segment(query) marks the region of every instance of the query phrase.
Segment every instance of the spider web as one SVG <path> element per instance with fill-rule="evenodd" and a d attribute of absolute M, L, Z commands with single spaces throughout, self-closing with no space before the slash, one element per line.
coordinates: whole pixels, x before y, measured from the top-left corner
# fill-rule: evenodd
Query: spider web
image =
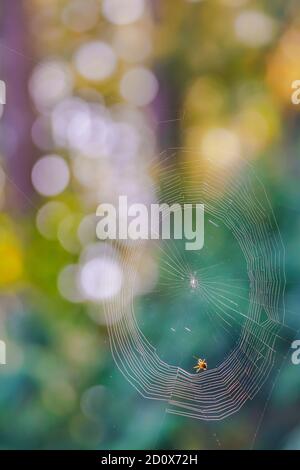
<path fill-rule="evenodd" d="M 158 351 L 159 349 L 142 330 L 137 317 L 138 301 L 133 290 L 138 278 L 138 267 L 143 261 L 143 255 L 146 249 L 144 241 L 130 242 L 123 241 L 121 246 L 123 270 L 126 274 L 126 282 L 120 295 L 105 305 L 105 310 L 112 353 L 117 366 L 125 377 L 140 394 L 147 399 L 160 400 L 167 404 L 166 412 L 174 414 L 209 421 L 223 419 L 235 413 L 248 401 L 254 398 L 268 379 L 278 360 L 282 359 L 289 344 L 288 328 L 285 324 L 284 291 L 285 287 L 284 248 L 277 223 L 264 188 L 247 162 L 229 158 L 221 163 L 217 158 L 199 163 L 175 165 L 167 160 L 151 167 L 150 172 L 155 175 L 160 187 L 158 198 L 160 202 L 175 203 L 200 203 L 205 205 L 206 226 L 210 225 L 216 228 L 225 227 L 244 260 L 246 278 L 231 279 L 226 273 L 215 275 L 214 271 L 220 270 L 219 264 L 202 267 L 201 262 L 202 253 L 210 253 L 210 240 L 206 241 L 200 254 L 193 253 L 192 258 L 172 240 L 154 242 L 161 261 L 161 276 L 151 295 L 170 294 L 176 304 L 176 294 L 184 298 L 187 291 L 199 305 L 199 317 L 204 309 L 213 328 L 218 326 L 224 335 L 228 335 L 230 350 L 204 373 L 196 374 L 193 369 L 184 367 L 185 358 L 181 357 L 177 364 L 166 361 Z M 195 158 L 192 149 L 180 150 L 188 158 Z M 211 351 L 206 351 L 206 355 L 212 354 L 215 346 L 211 345 Z M 186 332 L 192 332 L 191 328 L 185 327 Z M 161 323 L 158 316 L 155 323 Z M 200 267 L 196 264 L 200 257 Z M 174 326 L 172 332 L 178 331 Z"/>

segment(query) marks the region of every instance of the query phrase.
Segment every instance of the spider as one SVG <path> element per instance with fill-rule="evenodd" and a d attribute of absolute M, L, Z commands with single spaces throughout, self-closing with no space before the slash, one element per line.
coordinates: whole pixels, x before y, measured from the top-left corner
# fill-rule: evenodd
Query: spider
<path fill-rule="evenodd" d="M 193 369 L 196 369 L 197 374 L 198 372 L 207 370 L 207 363 L 205 359 L 197 358 L 196 357 L 197 361 L 197 365 L 193 367 L 195 368 Z"/>

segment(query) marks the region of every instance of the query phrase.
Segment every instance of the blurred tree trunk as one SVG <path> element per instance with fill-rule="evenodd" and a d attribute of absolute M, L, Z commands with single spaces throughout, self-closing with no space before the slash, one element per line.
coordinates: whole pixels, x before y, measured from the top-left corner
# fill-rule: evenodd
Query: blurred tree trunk
<path fill-rule="evenodd" d="M 8 204 L 11 209 L 22 211 L 31 205 L 32 189 L 30 175 L 35 152 L 31 138 L 31 130 L 33 118 L 28 92 L 28 80 L 34 64 L 28 44 L 28 22 L 25 9 L 25 0 L 2 0 L 0 15 L 1 15 L 1 36 L 0 40 L 1 54 L 1 78 L 6 84 L 6 102 L 1 131 L 1 150 L 6 160 L 5 164 L 8 180 Z"/>

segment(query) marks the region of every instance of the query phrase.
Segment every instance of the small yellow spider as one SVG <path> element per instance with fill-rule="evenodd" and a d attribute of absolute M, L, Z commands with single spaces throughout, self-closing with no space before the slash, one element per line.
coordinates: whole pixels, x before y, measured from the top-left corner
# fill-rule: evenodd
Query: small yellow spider
<path fill-rule="evenodd" d="M 207 363 L 205 359 L 196 358 L 197 360 L 197 365 L 193 367 L 195 368 L 193 369 L 196 369 L 197 374 L 198 372 L 207 370 Z"/>

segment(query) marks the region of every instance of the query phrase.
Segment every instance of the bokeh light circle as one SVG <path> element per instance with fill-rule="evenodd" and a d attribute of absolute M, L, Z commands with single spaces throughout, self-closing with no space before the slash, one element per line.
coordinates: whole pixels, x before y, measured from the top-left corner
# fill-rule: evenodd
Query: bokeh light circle
<path fill-rule="evenodd" d="M 115 71 L 117 63 L 117 59 L 113 49 L 109 45 L 102 41 L 92 41 L 82 45 L 76 52 L 74 58 L 75 66 L 79 73 L 81 75 L 88 80 L 93 81 L 100 81 L 108 79 Z"/>
<path fill-rule="evenodd" d="M 123 77 L 120 84 L 120 90 L 121 94 L 126 101 L 133 105 L 138 106 L 144 106 L 148 105 L 153 101 L 156 96 L 158 92 L 159 87 L 158 82 L 155 76 L 151 71 L 144 67 L 140 66 L 141 67 L 135 67 L 129 70 Z"/>
<path fill-rule="evenodd" d="M 52 154 L 43 157 L 37 161 L 33 167 L 31 176 L 33 185 L 36 190 L 37 191 L 44 196 L 55 196 L 62 192 L 68 185 L 70 178 L 69 168 L 65 160 L 61 157 L 57 155 Z"/>
<path fill-rule="evenodd" d="M 145 6 L 145 0 L 103 0 L 102 9 L 103 13 L 107 20 L 114 24 L 119 25 L 126 25 L 136 21 L 141 18 L 144 12 Z"/>
<path fill-rule="evenodd" d="M 123 277 L 121 268 L 117 262 L 107 257 L 96 257 L 86 262 L 82 267 L 80 273 L 80 284 L 82 292 L 87 299 L 94 301 L 103 301 L 111 298 L 119 293 L 122 286 Z"/>
<path fill-rule="evenodd" d="M 68 64 L 61 60 L 46 60 L 46 61 L 39 63 L 34 69 L 29 82 L 29 90 L 37 109 L 42 110 L 50 108 L 72 92 L 73 86 L 73 78 L 72 73 Z"/>

